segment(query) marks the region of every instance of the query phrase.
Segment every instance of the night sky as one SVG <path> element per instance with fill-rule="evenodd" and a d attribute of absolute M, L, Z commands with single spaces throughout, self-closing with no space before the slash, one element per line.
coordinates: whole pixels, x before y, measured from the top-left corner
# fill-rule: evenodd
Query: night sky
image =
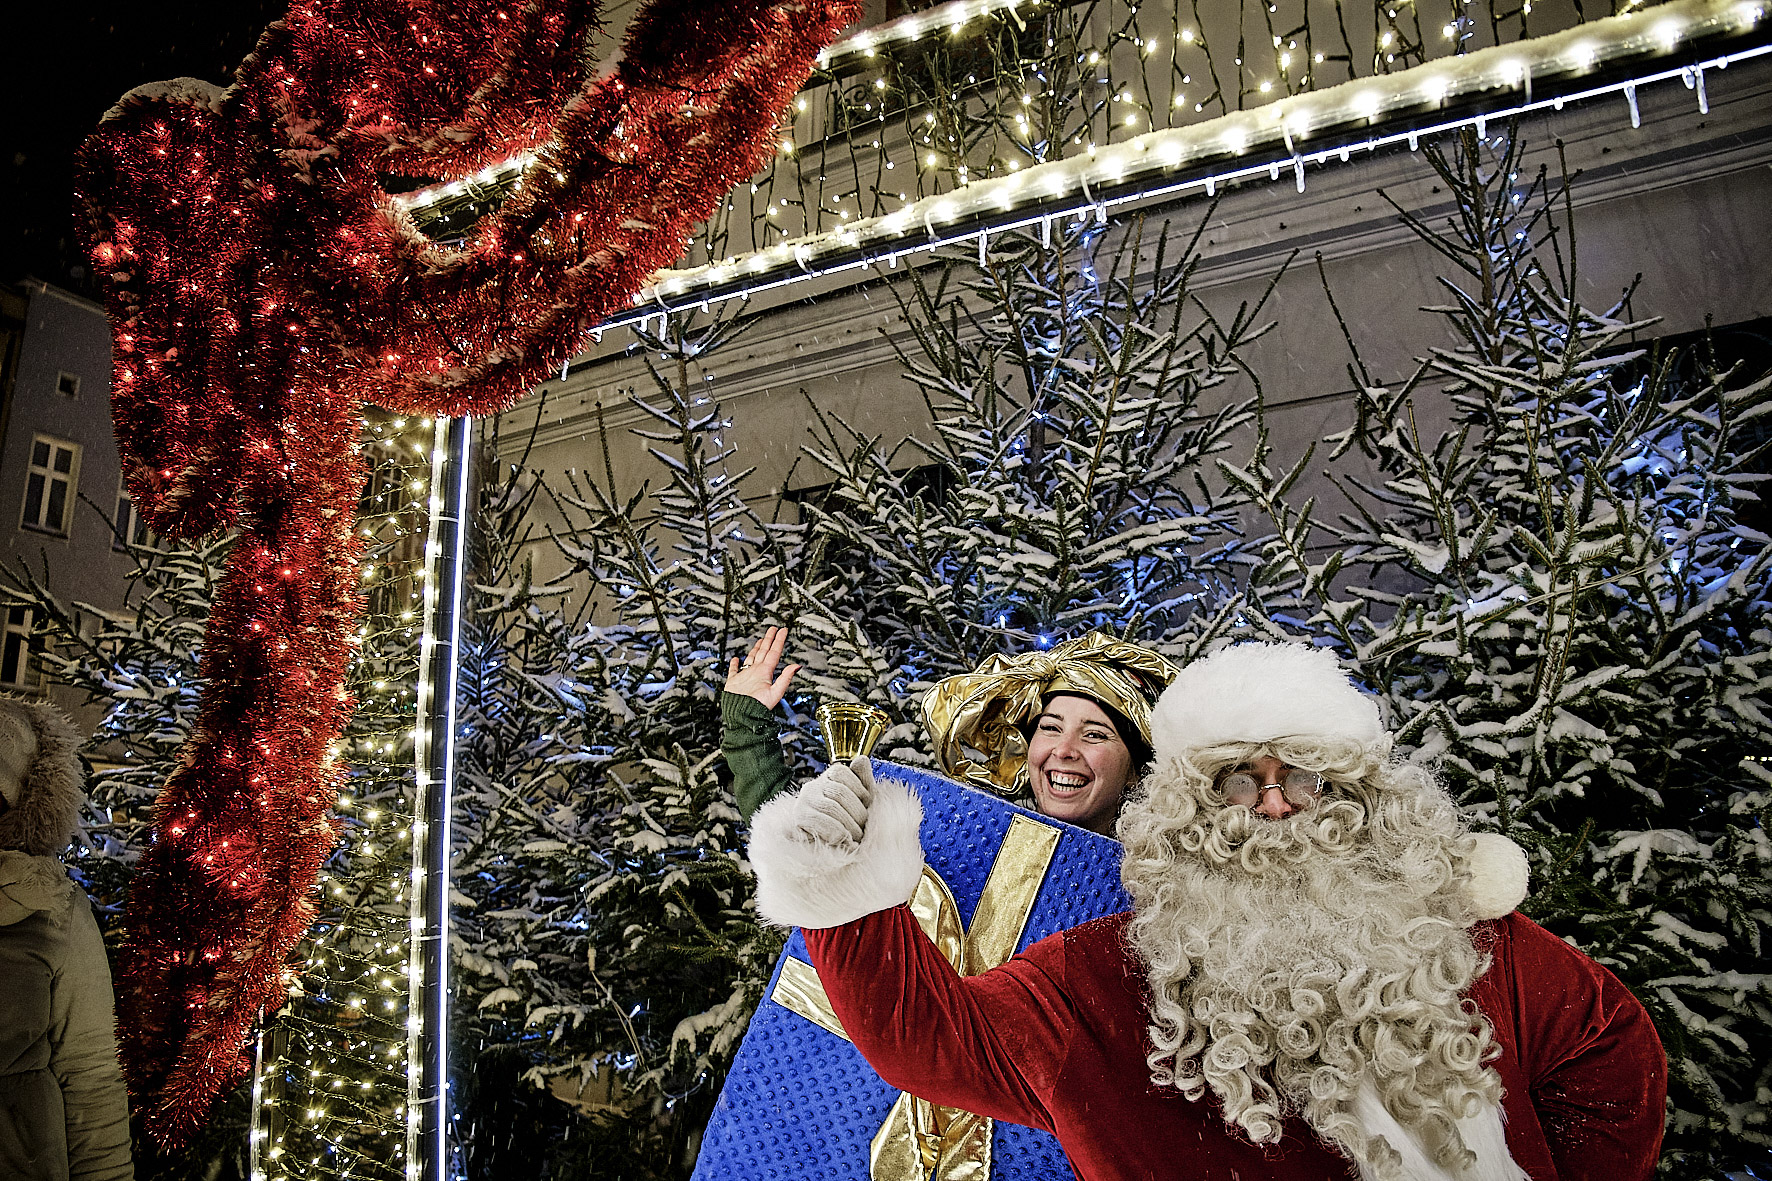
<path fill-rule="evenodd" d="M 5 169 L 0 208 L 0 282 L 10 283 L 28 275 L 91 295 L 90 276 L 72 230 L 71 161 L 75 148 L 123 93 L 140 84 L 189 75 L 225 85 L 266 25 L 282 16 L 288 0 L 190 0 L 128 4 L 110 0 L 25 0 L 26 11 L 0 25 L 0 82 L 5 94 L 0 123 L 0 161 Z"/>

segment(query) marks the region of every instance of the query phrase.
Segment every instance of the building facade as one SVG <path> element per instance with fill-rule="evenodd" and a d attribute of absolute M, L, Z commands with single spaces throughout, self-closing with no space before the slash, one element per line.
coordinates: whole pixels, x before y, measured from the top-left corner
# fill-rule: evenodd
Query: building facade
<path fill-rule="evenodd" d="M 8 296 L 15 313 L 0 430 L 0 533 L 6 540 L 0 555 L 14 579 L 33 579 L 77 616 L 83 628 L 96 628 L 101 614 L 122 609 L 129 571 L 136 566 L 129 547 L 151 542 L 124 489 L 110 417 L 111 347 L 109 322 L 101 305 L 45 283 L 28 280 Z M 31 654 L 33 621 L 28 607 L 4 607 L 4 647 L 0 651 L 0 690 L 39 695 L 50 691 Z M 82 703 L 71 699 L 60 704 L 77 709 Z"/>
<path fill-rule="evenodd" d="M 1422 152 L 1399 146 L 1312 170 L 1301 194 L 1290 171 L 1143 210 L 1147 223 L 1170 222 L 1172 238 L 1185 242 L 1204 219 L 1190 292 L 1221 318 L 1256 305 L 1276 325 L 1244 357 L 1259 380 L 1277 463 L 1287 464 L 1351 419 L 1350 352 L 1324 288 L 1324 278 L 1374 380 L 1391 387 L 1407 379 L 1428 349 L 1455 346 L 1433 306 L 1447 302 L 1446 263 L 1403 222 L 1404 213 L 1431 225 L 1453 215 L 1453 205 Z M 1516 126 L 1527 147 L 1521 174 L 1567 169 L 1579 253 L 1578 290 L 1588 308 L 1606 310 L 1634 291 L 1620 315 L 1650 323 L 1634 337 L 1641 346 L 1730 327 L 1761 338 L 1772 308 L 1772 58 L 1762 57 L 1710 76 L 1704 106 L 1677 79 L 1635 91 L 1633 112 L 1619 96 L 1533 113 Z M 864 268 L 762 292 L 725 312 L 744 325 L 734 341 L 688 362 L 688 381 L 731 422 L 724 439 L 736 447 L 735 468 L 754 469 L 749 496 L 792 499 L 820 476 L 801 456 L 812 404 L 892 449 L 902 439 L 928 437 L 928 409 L 899 356 L 918 347 L 890 286 L 918 261 L 909 258 L 896 269 Z M 535 396 L 504 416 L 497 437 L 512 459 L 519 451 L 546 477 L 604 469 L 600 428 L 609 431 L 611 469 L 623 497 L 666 474 L 630 429 L 649 425 L 630 399 L 654 394 L 648 355 L 629 328 L 613 330 Z M 1213 395 L 1227 401 L 1251 396 L 1253 381 L 1224 384 Z M 535 559 L 545 571 L 550 555 L 539 546 Z"/>

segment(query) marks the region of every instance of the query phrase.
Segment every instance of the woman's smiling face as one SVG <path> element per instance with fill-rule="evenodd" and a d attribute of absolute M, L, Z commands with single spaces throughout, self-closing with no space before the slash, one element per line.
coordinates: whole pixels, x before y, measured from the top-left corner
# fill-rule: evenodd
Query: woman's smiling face
<path fill-rule="evenodd" d="M 1029 740 L 1028 767 L 1037 810 L 1042 814 L 1110 836 L 1132 768 L 1131 752 L 1099 704 L 1080 696 L 1054 695 L 1041 710 Z"/>

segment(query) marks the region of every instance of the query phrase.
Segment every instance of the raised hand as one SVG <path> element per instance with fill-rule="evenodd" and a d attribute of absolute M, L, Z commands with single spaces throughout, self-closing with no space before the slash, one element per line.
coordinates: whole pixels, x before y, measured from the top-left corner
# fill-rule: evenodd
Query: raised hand
<path fill-rule="evenodd" d="M 728 693 L 751 697 L 770 709 L 774 709 L 784 697 L 795 675 L 803 666 L 797 663 L 790 664 L 777 675 L 776 671 L 784 652 L 788 627 L 769 627 L 753 645 L 745 658 L 731 657 L 724 689 Z"/>

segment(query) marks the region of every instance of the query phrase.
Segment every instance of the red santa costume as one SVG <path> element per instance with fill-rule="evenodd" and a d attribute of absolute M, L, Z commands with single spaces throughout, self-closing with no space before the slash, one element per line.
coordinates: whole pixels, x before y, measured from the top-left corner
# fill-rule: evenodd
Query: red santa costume
<path fill-rule="evenodd" d="M 1156 707 L 1153 768 L 1121 821 L 1125 880 L 1137 909 L 1054 935 L 983 975 L 961 979 L 903 906 L 921 872 L 917 802 L 891 783 L 874 788 L 864 761 L 832 771 L 758 813 L 751 846 L 764 916 L 805 927 L 808 949 L 843 1028 L 886 1082 L 930 1101 L 1052 1131 L 1083 1181 L 1260 1178 L 1600 1178 L 1633 1181 L 1651 1176 L 1660 1145 L 1666 1061 L 1644 1008 L 1608 970 L 1511 910 L 1524 894 L 1525 860 L 1508 841 L 1469 835 L 1445 794 L 1424 772 L 1393 761 L 1374 706 L 1322 651 L 1276 645 L 1240 645 L 1186 668 Z M 1218 773 L 1259 753 L 1320 773 L 1327 790 L 1294 816 L 1274 820 L 1215 795 Z M 830 817 L 866 813 L 859 840 Z"/>

